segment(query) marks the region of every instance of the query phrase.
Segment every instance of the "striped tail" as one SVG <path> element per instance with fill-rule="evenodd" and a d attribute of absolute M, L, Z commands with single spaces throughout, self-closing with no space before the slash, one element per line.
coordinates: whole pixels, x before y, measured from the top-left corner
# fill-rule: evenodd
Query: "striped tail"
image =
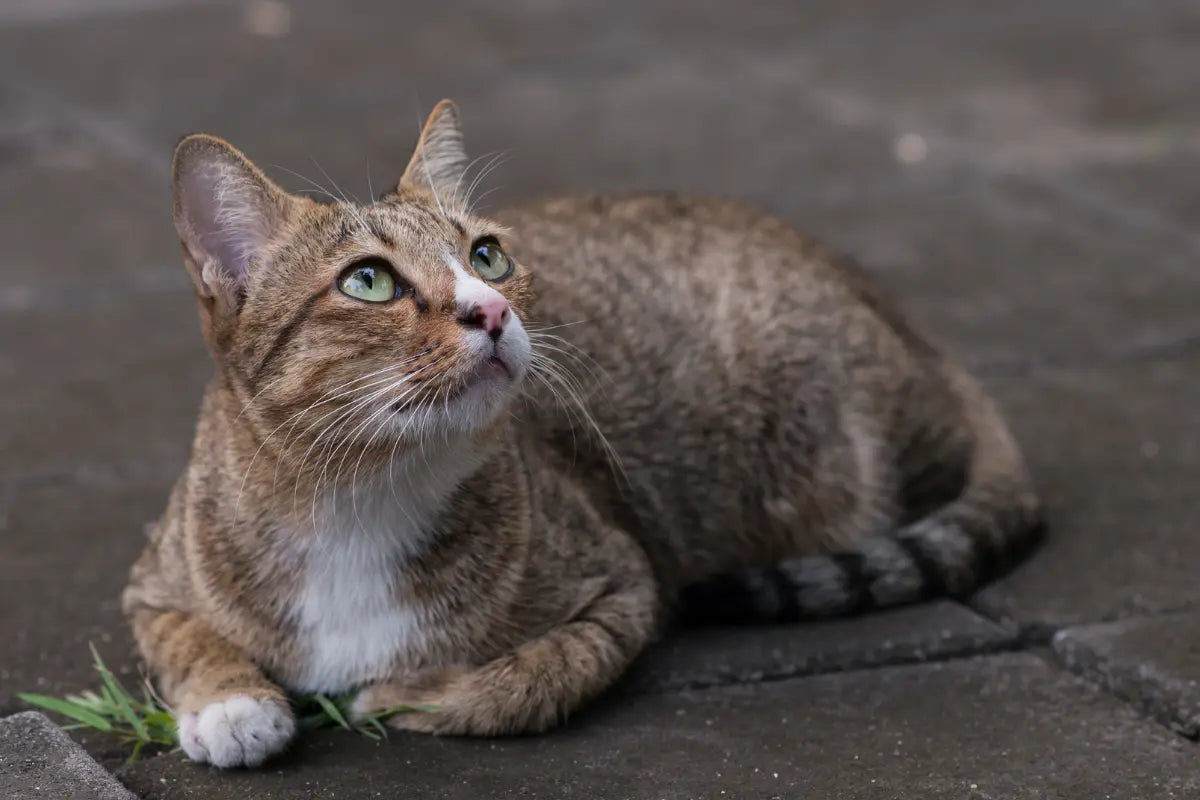
<path fill-rule="evenodd" d="M 866 537 L 846 551 L 793 558 L 774 565 L 711 578 L 684 589 L 679 608 L 683 619 L 698 622 L 780 622 L 848 615 L 942 596 L 961 597 L 1009 569 L 1036 544 L 1044 531 L 1038 504 L 1016 446 L 993 405 L 970 382 L 961 387 L 969 392 L 968 415 L 975 442 L 966 485 L 958 498 L 889 534 Z"/>

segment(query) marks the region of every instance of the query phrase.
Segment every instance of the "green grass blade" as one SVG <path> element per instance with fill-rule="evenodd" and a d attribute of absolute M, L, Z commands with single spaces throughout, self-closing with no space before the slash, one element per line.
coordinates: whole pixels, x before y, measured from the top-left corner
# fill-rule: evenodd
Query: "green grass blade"
<path fill-rule="evenodd" d="M 312 696 L 324 713 L 340 727 L 351 731 L 351 727 L 341 711 L 330 699 L 321 694 L 317 694 Z"/>
<path fill-rule="evenodd" d="M 90 645 L 96 669 L 105 687 L 114 699 L 121 715 L 134 731 L 139 739 L 148 739 L 149 735 L 144 724 L 134 711 L 129 701 L 129 695 L 113 674 L 104 663 L 93 645 Z"/>
<path fill-rule="evenodd" d="M 143 718 L 144 724 L 149 728 L 160 727 L 164 728 L 173 726 L 175 722 L 174 718 L 169 712 L 160 710 L 152 713 Z"/>
<path fill-rule="evenodd" d="M 319 712 L 299 717 L 298 724 L 302 730 L 315 730 L 325 727 L 328 721 L 328 715 L 323 712 Z"/>
<path fill-rule="evenodd" d="M 372 740 L 378 741 L 383 738 L 380 734 L 365 725 L 355 725 L 352 730 L 356 733 Z"/>
<path fill-rule="evenodd" d="M 107 732 L 112 730 L 112 725 L 108 720 L 87 709 L 61 699 L 38 694 L 21 693 L 17 695 L 23 702 L 61 715 L 98 730 Z"/>
<path fill-rule="evenodd" d="M 371 716 L 364 719 L 364 726 L 368 725 L 376 731 L 381 739 L 387 737 L 387 729 L 377 717 Z"/>

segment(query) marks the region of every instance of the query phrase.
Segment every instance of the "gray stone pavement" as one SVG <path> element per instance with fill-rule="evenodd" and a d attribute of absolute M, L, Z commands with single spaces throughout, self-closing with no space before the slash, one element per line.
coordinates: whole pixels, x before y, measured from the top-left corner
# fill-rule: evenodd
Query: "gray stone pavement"
<path fill-rule="evenodd" d="M 40 713 L 26 711 L 0 719 L 0 799 L 14 800 L 132 800 L 134 795 L 105 770 L 52 721 Z"/>
<path fill-rule="evenodd" d="M 226 136 L 294 190 L 331 180 L 360 197 L 392 180 L 404 166 L 422 112 L 443 95 L 459 100 L 474 153 L 505 152 L 488 204 L 557 191 L 674 188 L 738 196 L 764 204 L 862 261 L 929 332 L 958 351 L 982 374 L 1009 413 L 1050 509 L 1051 537 L 1025 565 L 972 598 L 817 625 L 682 631 L 656 647 L 615 691 L 560 732 L 535 738 L 475 742 L 394 735 L 382 745 L 335 731 L 307 737 L 293 754 L 259 773 L 219 774 L 166 753 L 123 768 L 121 753 L 103 740 L 83 743 L 138 796 L 164 798 L 483 797 L 1158 798 L 1199 796 L 1200 558 L 1195 493 L 1200 436 L 1200 7 L 1192 0 L 1054 0 L 1031 2 L 843 0 L 661 3 L 621 0 L 599 3 L 244 2 L 240 0 L 12 0 L 0 4 L 0 627 L 0 715 L 21 710 L 15 691 L 73 691 L 92 684 L 87 642 L 131 678 L 137 665 L 116 604 L 125 573 L 185 456 L 200 390 L 209 372 L 169 219 L 169 152 L 179 134 L 200 129 Z"/>

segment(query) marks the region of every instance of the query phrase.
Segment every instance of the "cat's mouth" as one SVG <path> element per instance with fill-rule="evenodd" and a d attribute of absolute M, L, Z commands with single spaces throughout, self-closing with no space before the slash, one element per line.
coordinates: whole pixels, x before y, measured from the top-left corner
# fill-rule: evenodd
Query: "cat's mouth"
<path fill-rule="evenodd" d="M 434 392 L 433 397 L 440 403 L 451 403 L 458 399 L 468 391 L 482 383 L 503 378 L 510 381 L 514 379 L 514 372 L 507 362 L 497 355 L 493 354 L 484 359 L 463 379 L 447 392 Z M 417 398 L 399 401 L 392 405 L 393 412 L 401 412 L 413 409 L 429 398 Z"/>
<path fill-rule="evenodd" d="M 475 379 L 489 377 L 497 377 L 504 376 L 509 378 L 513 378 L 512 371 L 506 362 L 497 355 L 492 355 L 487 358 L 476 371 Z"/>

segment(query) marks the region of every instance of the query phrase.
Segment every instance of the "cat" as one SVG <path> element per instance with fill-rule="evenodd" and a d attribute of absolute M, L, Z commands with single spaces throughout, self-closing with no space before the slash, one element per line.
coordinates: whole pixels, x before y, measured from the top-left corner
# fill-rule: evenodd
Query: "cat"
<path fill-rule="evenodd" d="M 402 179 L 378 201 L 362 204 L 289 195 L 224 140 L 198 133 L 180 141 L 173 162 L 174 218 L 216 373 L 203 398 L 189 461 L 132 572 L 122 603 L 139 648 L 177 718 L 181 747 L 190 758 L 222 767 L 255 766 L 285 748 L 297 730 L 288 692 L 356 693 L 354 714 L 415 705 L 388 720 L 394 727 L 440 734 L 490 735 L 543 731 L 610 686 L 673 618 L 786 621 L 861 612 L 945 594 L 960 596 L 1012 565 L 1039 538 L 1039 504 L 1017 446 L 992 401 L 956 362 L 922 338 L 856 269 L 773 216 L 738 202 L 659 195 L 569 197 L 528 204 L 485 218 L 469 210 L 463 177 L 468 167 L 457 109 L 447 100 L 433 109 Z"/>

